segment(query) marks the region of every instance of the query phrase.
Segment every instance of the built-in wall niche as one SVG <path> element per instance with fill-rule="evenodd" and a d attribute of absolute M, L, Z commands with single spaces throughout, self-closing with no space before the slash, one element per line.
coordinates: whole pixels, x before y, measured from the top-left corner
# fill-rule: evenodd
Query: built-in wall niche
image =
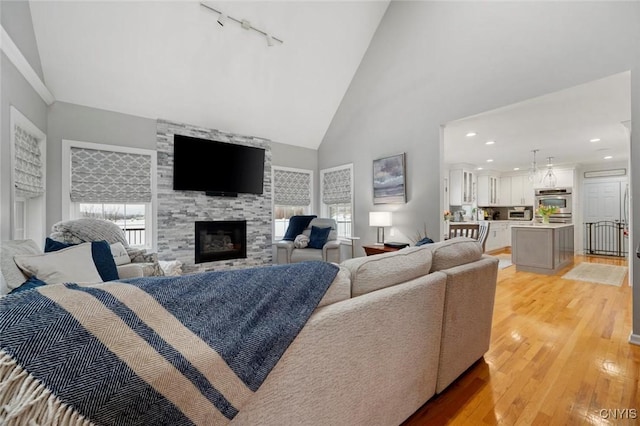
<path fill-rule="evenodd" d="M 11 204 L 10 229 L 12 239 L 31 239 L 41 246 L 46 238 L 46 135 L 23 114 L 13 106 L 10 109 L 10 137 L 11 179 L 10 200 Z"/>

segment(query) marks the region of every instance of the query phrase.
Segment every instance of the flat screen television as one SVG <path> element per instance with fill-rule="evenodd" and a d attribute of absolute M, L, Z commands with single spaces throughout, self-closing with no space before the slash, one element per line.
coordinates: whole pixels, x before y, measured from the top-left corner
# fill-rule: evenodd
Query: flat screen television
<path fill-rule="evenodd" d="M 173 190 L 205 191 L 207 195 L 220 196 L 236 196 L 240 193 L 263 194 L 264 165 L 265 149 L 180 135 L 174 135 L 174 153 Z"/>

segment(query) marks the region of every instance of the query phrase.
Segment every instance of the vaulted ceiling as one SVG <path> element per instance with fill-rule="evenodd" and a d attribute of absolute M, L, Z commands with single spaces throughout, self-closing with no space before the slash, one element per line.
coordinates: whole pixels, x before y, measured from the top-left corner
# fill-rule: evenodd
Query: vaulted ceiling
<path fill-rule="evenodd" d="M 205 4 L 234 18 L 250 21 L 251 25 L 284 41 L 269 47 L 265 36 L 228 19 L 223 27 L 217 23 L 219 14 L 195 1 L 54 1 L 30 1 L 33 21 L 45 82 L 56 100 L 156 119 L 160 118 L 232 132 L 267 138 L 277 142 L 312 148 L 318 147 L 369 45 L 371 39 L 388 5 L 388 1 L 212 1 Z"/>

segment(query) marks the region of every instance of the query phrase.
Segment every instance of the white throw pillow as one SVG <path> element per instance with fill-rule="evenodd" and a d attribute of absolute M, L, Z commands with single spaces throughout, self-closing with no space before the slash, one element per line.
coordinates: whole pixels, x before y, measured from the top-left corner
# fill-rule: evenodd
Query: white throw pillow
<path fill-rule="evenodd" d="M 109 245 L 116 265 L 118 266 L 131 263 L 130 257 L 126 249 L 122 243 L 118 242 Z"/>
<path fill-rule="evenodd" d="M 36 255 L 18 255 L 14 256 L 14 261 L 23 272 L 28 276 L 35 276 L 48 284 L 67 283 L 65 282 L 78 283 L 95 283 L 103 282 L 94 262 L 92 255 L 92 244 L 88 242 L 53 252 Z"/>
<path fill-rule="evenodd" d="M 297 235 L 294 241 L 294 247 L 299 249 L 308 247 L 309 241 L 309 237 L 303 234 Z"/>

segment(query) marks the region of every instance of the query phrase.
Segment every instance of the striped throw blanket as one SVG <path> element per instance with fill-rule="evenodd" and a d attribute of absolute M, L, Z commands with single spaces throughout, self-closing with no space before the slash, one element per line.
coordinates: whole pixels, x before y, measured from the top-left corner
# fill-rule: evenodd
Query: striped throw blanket
<path fill-rule="evenodd" d="M 299 264 L 252 268 L 242 270 L 201 273 L 179 277 L 155 277 L 88 285 L 68 284 L 50 285 L 0 298 L 0 425 L 89 425 L 215 425 L 228 423 L 256 391 L 309 318 L 337 274 L 338 266 L 322 262 L 305 262 Z"/>

